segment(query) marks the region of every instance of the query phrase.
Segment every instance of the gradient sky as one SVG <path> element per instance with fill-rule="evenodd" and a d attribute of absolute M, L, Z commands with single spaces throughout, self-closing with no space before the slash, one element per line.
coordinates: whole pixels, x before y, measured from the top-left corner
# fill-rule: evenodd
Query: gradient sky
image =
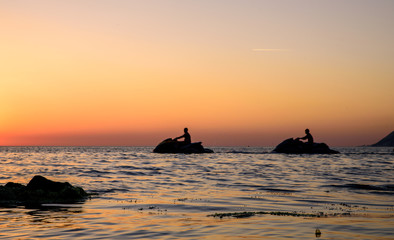
<path fill-rule="evenodd" d="M 205 145 L 227 146 L 232 145 L 274 146 L 285 138 L 303 136 L 305 128 L 309 128 L 317 141 L 336 146 L 350 146 L 375 143 L 394 129 L 394 1 L 374 0 L 319 1 L 207 0 L 84 0 L 54 1 L 50 0 L 22 1 L 18 0 L 0 1 L 0 145 L 157 145 L 163 138 L 181 136 L 184 127 L 188 127 L 194 141 L 203 141 Z"/>

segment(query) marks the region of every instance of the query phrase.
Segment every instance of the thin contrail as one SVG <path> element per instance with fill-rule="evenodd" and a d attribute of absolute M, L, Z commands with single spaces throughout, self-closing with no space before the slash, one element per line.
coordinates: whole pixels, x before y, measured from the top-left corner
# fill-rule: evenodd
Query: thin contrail
<path fill-rule="evenodd" d="M 283 52 L 292 51 L 289 49 L 252 49 L 252 51 L 265 52 Z"/>

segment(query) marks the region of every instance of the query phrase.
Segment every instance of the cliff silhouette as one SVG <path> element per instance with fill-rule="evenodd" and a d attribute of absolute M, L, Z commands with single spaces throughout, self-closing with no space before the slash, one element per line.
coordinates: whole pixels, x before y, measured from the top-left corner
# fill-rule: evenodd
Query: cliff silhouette
<path fill-rule="evenodd" d="M 371 146 L 376 147 L 394 147 L 394 131 L 392 131 L 392 132 L 382 139 L 376 143 L 371 145 Z"/>

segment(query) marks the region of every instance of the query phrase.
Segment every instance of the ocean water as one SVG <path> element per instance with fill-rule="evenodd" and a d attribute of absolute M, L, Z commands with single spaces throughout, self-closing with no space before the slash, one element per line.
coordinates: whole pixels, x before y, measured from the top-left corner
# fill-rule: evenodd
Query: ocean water
<path fill-rule="evenodd" d="M 88 200 L 75 204 L 47 204 L 37 209 L 30 209 L 23 206 L 12 208 L 0 208 L 0 239 L 394 239 L 394 153 L 392 148 L 334 148 L 342 154 L 330 155 L 305 155 L 271 154 L 272 148 L 253 148 L 231 147 L 213 148 L 214 154 L 155 154 L 152 147 L 0 147 L 0 186 L 11 181 L 26 184 L 35 175 L 41 175 L 56 181 L 67 181 L 95 194 Z M 258 211 L 296 213 L 301 216 L 260 214 L 243 218 L 208 216 L 215 213 L 254 212 Z M 314 235 L 317 228 L 322 232 L 320 236 Z M 312 214 L 321 216 L 309 216 L 304 214 Z"/>

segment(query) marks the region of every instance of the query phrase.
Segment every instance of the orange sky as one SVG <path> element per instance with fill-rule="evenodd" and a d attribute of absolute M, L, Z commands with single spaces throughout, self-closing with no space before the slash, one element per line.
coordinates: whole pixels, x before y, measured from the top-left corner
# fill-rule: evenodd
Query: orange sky
<path fill-rule="evenodd" d="M 394 2 L 390 1 L 188 1 L 175 0 L 118 1 L 59 1 L 40 0 L 36 1 L 0 1 L 0 145 L 157 145 L 163 138 L 181 136 L 183 127 L 189 127 L 194 141 L 203 141 L 205 145 L 237 145 L 274 146 L 285 138 L 302 136 L 305 128 L 309 127 L 316 140 L 336 146 L 350 146 L 374 143 L 394 129 Z"/>

